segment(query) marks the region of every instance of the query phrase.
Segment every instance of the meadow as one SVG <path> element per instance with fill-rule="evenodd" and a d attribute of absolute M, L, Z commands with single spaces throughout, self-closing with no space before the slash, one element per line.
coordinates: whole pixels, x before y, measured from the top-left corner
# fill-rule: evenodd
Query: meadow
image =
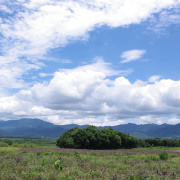
<path fill-rule="evenodd" d="M 77 150 L 73 152 L 63 150 L 62 152 L 60 148 L 48 148 L 49 150 L 42 148 L 38 149 L 37 147 L 23 149 L 20 147 L 14 147 L 0 147 L 0 180 L 18 180 L 22 179 L 24 180 L 28 179 L 33 180 L 65 180 L 88 179 L 86 180 L 95 179 L 103 179 L 101 180 L 110 179 L 115 180 L 119 179 L 126 180 L 143 180 L 147 179 L 158 180 L 180 179 L 180 154 L 177 149 L 173 151 L 159 150 L 146 150 L 147 154 L 143 154 L 145 150 L 141 149 L 132 149 L 127 151 L 132 153 L 127 155 L 126 150 L 119 150 L 113 151 L 109 150 L 106 152 L 114 152 L 112 153 L 98 153 L 98 151 L 86 151 Z M 59 163 L 55 167 L 55 162 Z M 133 151 L 138 152 L 136 155 Z M 60 161 L 57 160 L 60 158 Z"/>

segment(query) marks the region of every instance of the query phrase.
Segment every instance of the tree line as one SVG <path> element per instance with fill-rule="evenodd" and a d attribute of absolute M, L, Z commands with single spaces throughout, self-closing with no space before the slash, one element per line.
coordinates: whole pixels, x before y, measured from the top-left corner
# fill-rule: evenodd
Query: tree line
<path fill-rule="evenodd" d="M 127 148 L 148 147 L 154 146 L 154 147 L 158 146 L 175 147 L 180 147 L 180 139 L 163 139 L 159 138 L 147 139 L 137 139 L 132 136 L 128 134 L 123 133 L 119 131 L 114 130 L 110 127 L 106 129 L 105 128 L 99 129 L 97 127 L 93 126 L 88 126 L 87 128 L 83 128 L 81 129 L 78 127 L 73 128 L 69 130 L 68 130 L 59 137 L 56 142 L 56 146 L 62 148 L 66 148 L 87 149 L 114 149 Z"/>
<path fill-rule="evenodd" d="M 174 139 L 168 138 L 164 139 L 158 138 L 152 138 L 150 139 L 139 139 L 139 146 L 142 147 L 162 147 L 160 146 L 165 147 L 180 147 L 180 139 Z"/>

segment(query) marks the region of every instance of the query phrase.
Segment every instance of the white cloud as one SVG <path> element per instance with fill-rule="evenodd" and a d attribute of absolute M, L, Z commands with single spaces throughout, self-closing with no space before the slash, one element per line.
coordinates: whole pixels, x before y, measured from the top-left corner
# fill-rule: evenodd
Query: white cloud
<path fill-rule="evenodd" d="M 10 13 L 12 11 L 12 15 L 4 17 L 0 20 L 1 38 L 0 44 L 2 57 L 8 60 L 4 62 L 8 65 L 9 57 L 15 57 L 9 61 L 14 62 L 18 61 L 20 64 L 22 56 L 25 62 L 32 67 L 32 63 L 40 68 L 43 67 L 38 64 L 39 59 L 43 59 L 50 50 L 57 47 L 62 47 L 73 41 L 79 40 L 83 41 L 88 39 L 89 32 L 104 25 L 111 27 L 127 26 L 133 24 L 138 24 L 152 16 L 152 14 L 160 12 L 164 9 L 170 9 L 178 6 L 180 2 L 179 0 L 151 0 L 147 1 L 141 0 L 92 0 L 88 1 L 80 0 L 76 1 L 68 0 L 70 1 L 44 0 L 31 0 L 27 1 L 23 0 L 15 0 L 12 5 L 11 1 L 2 1 L 0 9 Z M 12 83 L 16 84 L 17 79 L 22 79 L 22 75 L 31 69 L 29 69 L 25 72 L 23 68 L 17 77 L 16 75 Z M 133 57 L 129 60 L 136 60 Z"/>
<path fill-rule="evenodd" d="M 72 61 L 67 59 L 61 59 L 60 62 L 64 64 L 68 64 L 73 62 Z"/>
<path fill-rule="evenodd" d="M 150 82 L 154 82 L 158 81 L 161 77 L 162 76 L 156 75 L 152 76 L 147 80 Z"/>
<path fill-rule="evenodd" d="M 4 5 L 0 5 L 0 11 L 2 11 L 6 13 L 12 13 L 12 12 L 8 7 Z"/>
<path fill-rule="evenodd" d="M 53 76 L 53 74 L 49 73 L 39 73 L 39 76 L 42 77 Z"/>
<path fill-rule="evenodd" d="M 0 57 L 1 62 L 0 63 L 0 88 L 21 88 L 25 86 L 26 82 L 24 82 L 22 78 L 20 78 L 23 73 L 24 75 L 27 71 L 32 70 L 38 70 L 40 67 L 37 65 L 25 62 L 13 62 L 7 63 L 9 62 L 3 62 L 4 58 L 2 58 Z M 9 60 L 9 58 L 5 59 L 8 60 Z"/>
<path fill-rule="evenodd" d="M 156 124 L 160 125 L 164 123 L 161 117 L 148 115 L 146 116 L 147 115 L 139 117 L 138 122 L 140 124 L 150 124 L 148 123 L 153 124 L 151 123 Z"/>
<path fill-rule="evenodd" d="M 2 118 L 5 114 L 11 117 L 38 117 L 50 121 L 54 118 L 53 122 L 57 124 L 72 123 L 86 124 L 89 123 L 97 125 L 101 124 L 104 125 L 115 125 L 119 123 L 124 123 L 129 120 L 133 121 L 138 120 L 139 123 L 156 123 L 160 124 L 164 122 L 163 117 L 165 117 L 173 115 L 180 116 L 179 110 L 180 106 L 180 81 L 176 81 L 165 79 L 150 84 L 137 82 L 133 83 L 129 82 L 129 80 L 124 77 L 120 76 L 110 81 L 110 77 L 114 75 L 118 75 L 116 71 L 114 71 L 108 63 L 98 62 L 93 64 L 81 66 L 73 69 L 67 69 L 61 70 L 55 73 L 53 78 L 49 83 L 37 84 L 28 90 L 22 90 L 18 93 L 10 97 L 0 97 L 0 113 Z M 174 123 L 179 121 L 175 119 L 167 122 Z"/>
<path fill-rule="evenodd" d="M 175 117 L 170 119 L 166 122 L 169 124 L 174 124 L 172 125 L 176 124 L 179 124 L 180 122 L 180 118 Z"/>
<path fill-rule="evenodd" d="M 106 70 L 109 68 L 107 64 L 97 64 L 99 63 L 80 67 L 70 70 L 65 70 L 57 72 L 49 84 L 39 84 L 33 87 L 31 91 L 33 98 L 44 107 L 54 110 L 65 110 L 73 113 L 73 118 L 82 119 L 85 117 L 90 117 L 95 119 L 98 117 L 105 117 L 115 121 L 124 119 L 148 116 L 156 116 L 156 120 L 149 120 L 148 122 L 162 123 L 161 118 L 159 118 L 168 114 L 179 114 L 180 96 L 178 89 L 180 88 L 180 81 L 162 80 L 153 84 L 140 84 L 136 83 L 132 84 L 125 77 L 118 77 L 113 81 L 107 78 L 115 73 L 112 69 Z M 100 68 L 96 67 L 103 66 Z"/>
<path fill-rule="evenodd" d="M 59 2 L 54 0 L 38 1 L 31 0 L 28 4 L 24 4 L 21 2 L 25 7 L 21 6 L 21 11 L 17 13 L 15 17 L 8 20 L 1 25 L 2 33 L 6 38 L 10 38 L 15 41 L 17 46 L 17 41 L 20 41 L 19 48 L 20 49 L 16 48 L 18 54 L 33 55 L 42 54 L 51 48 L 62 46 L 66 44 L 70 41 L 78 38 L 83 39 L 87 37 L 87 33 L 95 28 L 96 26 L 107 25 L 111 27 L 115 27 L 129 25 L 135 23 L 139 23 L 149 17 L 153 13 L 157 12 L 164 8 L 168 8 L 174 5 L 176 5 L 175 1 L 161 0 L 157 1 L 153 0 L 146 2 L 142 0 L 133 0 L 119 1 L 115 0 L 111 1 L 102 1 L 98 0 L 86 1 L 63 1 Z M 25 51 L 20 51 L 23 49 Z"/>
<path fill-rule="evenodd" d="M 169 10 L 168 9 L 164 10 L 158 14 L 154 15 L 152 15 L 152 16 L 149 21 L 150 21 L 150 24 L 148 25 L 148 29 L 152 30 L 156 33 L 160 35 L 162 34 L 166 34 L 166 29 L 171 25 L 178 25 L 180 22 L 180 13 L 179 6 L 178 6 L 174 8 Z"/>
<path fill-rule="evenodd" d="M 142 58 L 142 56 L 147 52 L 145 50 L 133 49 L 134 50 L 130 50 L 123 52 L 121 56 L 120 56 L 122 60 L 121 63 L 128 63 L 129 62 L 138 60 Z"/>

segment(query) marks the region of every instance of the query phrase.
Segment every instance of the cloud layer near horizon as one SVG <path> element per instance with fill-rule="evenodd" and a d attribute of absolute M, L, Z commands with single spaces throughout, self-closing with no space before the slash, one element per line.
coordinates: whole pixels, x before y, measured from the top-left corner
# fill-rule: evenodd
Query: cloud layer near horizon
<path fill-rule="evenodd" d="M 121 76 L 120 73 L 112 69 L 110 65 L 102 61 L 89 65 L 81 66 L 74 69 L 61 70 L 57 72 L 49 83 L 37 84 L 28 90 L 23 90 L 16 94 L 10 97 L 0 97 L 0 109 L 1 115 L 6 113 L 10 117 L 17 117 L 17 118 L 26 116 L 37 117 L 42 117 L 57 124 L 72 123 L 84 124 L 89 123 L 97 125 L 103 125 L 123 123 L 130 119 L 139 119 L 139 123 L 146 123 L 151 122 L 158 123 L 162 123 L 162 119 L 159 117 L 171 116 L 172 114 L 178 117 L 180 116 L 179 110 L 180 104 L 180 92 L 177 90 L 180 89 L 180 81 L 167 80 L 163 79 L 150 84 L 147 82 L 137 81 L 132 84 L 126 78 Z M 177 118 L 172 118 L 168 123 L 179 122 Z M 113 80 L 110 79 L 111 75 L 120 75 Z"/>

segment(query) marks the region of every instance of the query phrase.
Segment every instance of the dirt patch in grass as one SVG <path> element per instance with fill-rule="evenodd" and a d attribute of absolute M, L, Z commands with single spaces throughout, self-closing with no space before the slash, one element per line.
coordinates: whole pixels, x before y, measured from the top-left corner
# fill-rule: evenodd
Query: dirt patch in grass
<path fill-rule="evenodd" d="M 19 150 L 19 152 L 26 151 L 34 152 L 41 151 L 49 151 L 62 152 L 66 152 L 71 153 L 78 152 L 86 154 L 87 153 L 95 153 L 99 154 L 116 155 L 118 151 L 122 155 L 129 155 L 146 154 L 156 154 L 162 151 L 165 151 L 169 153 L 176 154 L 180 154 L 180 150 L 151 150 L 135 149 L 126 149 L 110 150 L 95 150 L 79 149 L 74 149 L 58 148 L 23 148 Z"/>

